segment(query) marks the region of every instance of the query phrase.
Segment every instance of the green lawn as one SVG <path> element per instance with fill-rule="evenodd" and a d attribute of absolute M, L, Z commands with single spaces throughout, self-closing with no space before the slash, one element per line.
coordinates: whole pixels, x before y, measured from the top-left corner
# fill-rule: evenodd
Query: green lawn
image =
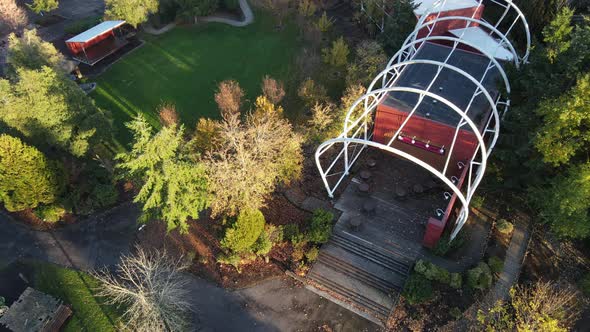
<path fill-rule="evenodd" d="M 244 28 L 238 28 L 216 23 L 210 23 L 200 26 L 178 27 L 160 36 L 141 36 L 146 42 L 142 47 L 123 57 L 97 79 L 98 87 L 91 95 L 100 107 L 111 111 L 113 115 L 116 141 L 124 145 L 130 142 L 131 136 L 124 123 L 129 121 L 136 113 L 143 113 L 154 126 L 159 126 L 157 119 L 157 106 L 163 102 L 174 102 L 183 122 L 192 128 L 199 118 L 208 117 L 219 118 L 219 113 L 214 102 L 214 92 L 218 83 L 226 79 L 236 79 L 246 92 L 247 103 L 251 103 L 260 92 L 260 85 L 263 76 L 267 74 L 287 81 L 287 86 L 294 70 L 293 59 L 299 48 L 297 27 L 292 24 L 277 30 L 273 18 L 257 11 L 254 24 Z"/>
<path fill-rule="evenodd" d="M 55 265 L 44 263 L 31 263 L 34 273 L 34 288 L 51 295 L 61 300 L 73 309 L 73 315 L 68 322 L 63 330 L 64 332 L 73 331 L 117 331 L 119 315 L 116 309 L 100 302 L 104 299 L 94 297 L 96 290 L 99 285 L 97 280 L 91 276 L 83 272 L 62 268 Z"/>

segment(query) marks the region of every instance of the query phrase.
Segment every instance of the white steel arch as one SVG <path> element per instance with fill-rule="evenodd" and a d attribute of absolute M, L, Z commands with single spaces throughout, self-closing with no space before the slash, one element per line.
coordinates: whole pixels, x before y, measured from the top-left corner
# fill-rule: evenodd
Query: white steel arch
<path fill-rule="evenodd" d="M 502 65 L 494 56 L 498 47 L 505 47 L 511 54 L 515 67 L 527 62 L 530 51 L 530 34 L 528 25 L 522 12 L 509 0 L 487 0 L 506 9 L 495 24 L 479 18 L 475 18 L 476 12 L 471 16 L 443 16 L 436 10 L 455 0 L 439 0 L 421 16 L 414 30 L 406 39 L 402 47 L 390 60 L 386 68 L 375 77 L 364 96 L 355 101 L 348 111 L 340 135 L 321 144 L 316 151 L 315 161 L 329 196 L 333 195 L 365 148 L 372 147 L 386 151 L 408 160 L 430 172 L 448 186 L 462 205 L 451 236 L 453 240 L 467 220 L 469 213 L 469 204 L 485 173 L 488 157 L 491 153 L 499 137 L 501 115 L 499 109 L 503 105 L 505 114 L 510 104 L 509 99 L 503 100 L 499 94 L 495 100 L 483 83 L 492 69 L 498 70 L 508 94 L 511 90 L 507 75 Z M 460 116 L 443 170 L 439 170 L 417 157 L 392 146 L 397 139 L 402 139 L 402 131 L 408 122 L 414 115 L 426 97 L 430 98 L 441 103 Z M 378 106 L 387 95 L 397 92 L 410 93 L 418 95 L 418 100 L 389 141 L 385 144 L 373 141 L 374 117 Z M 466 79 L 473 84 L 474 90 L 465 109 L 460 108 L 445 97 L 430 91 L 434 83 L 443 70 L 447 70 Z M 468 163 L 465 178 L 465 186 L 462 191 L 460 180 L 446 173 L 453 155 L 458 133 L 464 126 L 468 127 L 476 137 L 477 145 Z M 464 31 L 455 37 L 432 34 L 439 23 L 450 22 L 466 22 L 465 28 L 472 26 L 483 27 L 492 40 L 496 40 L 496 49 L 491 51 L 485 47 L 464 39 Z M 448 63 L 452 56 L 460 51 L 459 45 L 467 46 L 478 51 L 489 61 L 480 77 L 476 78 L 458 65 L 452 65 Z M 407 86 L 399 86 L 397 81 L 406 68 L 418 65 L 436 67 L 436 73 L 426 88 L 421 89 Z M 443 61 L 415 58 L 427 42 L 441 42 L 452 43 L 447 56 Z M 491 114 L 480 129 L 468 114 L 476 98 L 482 94 L 490 107 Z M 520 20 L 523 24 L 526 37 L 526 50 L 520 55 L 508 37 Z M 509 25 L 505 33 L 500 30 L 511 11 L 516 18 Z M 322 156 L 332 157 L 333 161 L 325 167 L 322 164 Z M 335 147 L 340 147 L 338 154 L 326 154 Z M 426 36 L 419 38 L 419 32 L 427 31 Z M 483 0 L 479 0 L 477 7 L 483 6 Z M 329 184 L 331 179 L 335 179 L 335 184 Z"/>

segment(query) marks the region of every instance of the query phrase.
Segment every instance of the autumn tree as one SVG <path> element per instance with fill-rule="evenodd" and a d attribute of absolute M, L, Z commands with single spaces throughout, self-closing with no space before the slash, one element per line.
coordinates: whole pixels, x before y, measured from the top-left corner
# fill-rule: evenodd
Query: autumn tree
<path fill-rule="evenodd" d="M 106 303 L 122 309 L 125 330 L 143 332 L 185 331 L 190 329 L 191 314 L 193 310 L 191 300 L 190 279 L 186 273 L 189 266 L 183 257 L 173 258 L 165 252 L 155 250 L 149 251 L 137 247 L 135 253 L 123 256 L 117 266 L 115 274 L 105 270 L 94 274 L 100 282 L 97 295 L 104 299 Z"/>
<path fill-rule="evenodd" d="M 153 129 L 141 114 L 126 126 L 133 132 L 134 138 L 131 152 L 119 154 L 117 158 L 120 162 L 117 167 L 121 172 L 122 177 L 134 180 L 141 188 L 134 201 L 142 204 L 143 213 L 139 221 L 146 222 L 153 219 L 161 219 L 165 221 L 169 230 L 178 228 L 183 233 L 188 231 L 188 225 L 185 220 L 190 217 L 198 218 L 200 212 L 207 207 L 209 199 L 207 188 L 207 177 L 203 165 L 191 159 L 187 152 L 183 127 L 171 126 L 164 127 L 158 132 L 154 134 Z"/>
<path fill-rule="evenodd" d="M 347 85 L 355 85 L 359 84 L 364 85 L 368 85 L 375 77 L 379 73 L 385 68 L 388 59 L 381 45 L 375 41 L 369 41 L 367 40 L 360 43 L 355 50 L 355 59 L 348 67 L 346 79 Z"/>
<path fill-rule="evenodd" d="M 163 126 L 176 126 L 180 125 L 180 118 L 175 106 L 173 103 L 165 102 L 159 106 L 158 116 L 160 121 Z"/>
<path fill-rule="evenodd" d="M 54 202 L 58 198 L 64 187 L 60 184 L 63 176 L 59 174 L 57 164 L 49 160 L 37 149 L 24 143 L 20 139 L 4 134 L 0 135 L 0 200 L 8 211 L 18 211 L 30 208 L 34 208 L 41 204 L 49 204 Z"/>
<path fill-rule="evenodd" d="M 340 37 L 332 43 L 332 47 L 322 49 L 323 61 L 327 64 L 333 67 L 338 68 L 342 68 L 346 66 L 348 62 L 348 57 L 350 53 L 350 50 L 343 37 Z"/>
<path fill-rule="evenodd" d="M 57 0 L 33 0 L 33 3 L 29 6 L 32 11 L 38 14 L 44 12 L 48 12 L 57 9 L 59 4 Z"/>
<path fill-rule="evenodd" d="M 25 27 L 27 22 L 27 16 L 25 10 L 18 6 L 15 0 L 0 0 L 0 34 L 5 33 L 9 31 L 17 31 Z"/>
<path fill-rule="evenodd" d="M 518 286 L 510 290 L 510 299 L 506 301 L 499 301 L 495 303 L 487 310 L 479 310 L 477 314 L 477 328 L 487 331 L 568 331 L 572 328 L 580 314 L 580 308 L 578 299 L 579 293 L 569 287 L 565 287 L 551 282 L 539 281 L 529 286 Z"/>
<path fill-rule="evenodd" d="M 300 99 L 305 103 L 306 107 L 310 108 L 319 103 L 325 103 L 329 101 L 326 88 L 324 86 L 310 78 L 306 78 L 301 84 L 297 92 Z"/>
<path fill-rule="evenodd" d="M 211 207 L 213 215 L 226 214 L 232 216 L 247 209 L 256 210 L 263 206 L 266 199 L 279 183 L 285 183 L 300 175 L 302 164 L 302 155 L 301 148 L 302 138 L 294 132 L 290 123 L 282 117 L 283 109 L 273 104 L 264 97 L 259 97 L 256 102 L 256 108 L 254 112 L 247 115 L 245 120 L 241 121 L 237 116 L 228 117 L 219 123 L 219 134 L 215 150 L 206 154 L 211 190 L 213 194 Z"/>
<path fill-rule="evenodd" d="M 117 19 L 124 20 L 131 25 L 135 27 L 147 21 L 149 15 L 156 13 L 158 11 L 159 1 L 157 0 L 106 0 L 105 19 Z"/>
<path fill-rule="evenodd" d="M 263 79 L 261 88 L 264 96 L 271 102 L 276 105 L 282 101 L 285 96 L 285 91 L 283 82 L 275 79 L 267 75 Z"/>
<path fill-rule="evenodd" d="M 65 61 L 64 56 L 50 43 L 43 41 L 37 34 L 36 29 L 24 31 L 21 37 L 17 37 L 14 33 L 10 34 L 8 38 L 8 43 L 7 62 L 10 66 L 10 75 L 15 77 L 17 69 L 21 68 L 23 69 L 38 70 L 45 66 L 51 67 L 56 70 L 60 70 Z"/>
<path fill-rule="evenodd" d="M 223 118 L 229 117 L 240 113 L 243 100 L 245 94 L 237 81 L 231 80 L 226 80 L 219 83 L 218 89 L 215 95 L 215 100 L 221 112 Z"/>
<path fill-rule="evenodd" d="M 4 97 L 0 101 L 0 121 L 26 138 L 37 147 L 52 147 L 79 157 L 86 155 L 97 144 L 110 138 L 110 132 L 111 124 L 107 113 L 97 108 L 92 100 L 72 81 L 48 67 L 44 67 L 40 70 L 18 69 L 16 77 L 17 81 L 13 83 L 0 79 L 0 95 Z"/>

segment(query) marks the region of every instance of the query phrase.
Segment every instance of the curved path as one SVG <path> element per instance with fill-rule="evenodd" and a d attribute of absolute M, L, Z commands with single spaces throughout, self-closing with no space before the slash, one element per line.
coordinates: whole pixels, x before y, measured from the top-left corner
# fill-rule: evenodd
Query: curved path
<path fill-rule="evenodd" d="M 254 15 L 252 10 L 247 1 L 248 0 L 239 0 L 240 9 L 241 9 L 243 18 L 241 21 L 224 16 L 213 15 L 201 18 L 200 17 L 200 21 L 209 23 L 212 22 L 226 24 L 236 27 L 244 27 L 253 23 L 254 19 Z M 149 25 L 144 26 L 143 29 L 146 32 L 153 35 L 160 35 L 172 29 L 176 26 L 176 23 L 172 22 L 159 29 L 155 29 L 155 28 Z"/>

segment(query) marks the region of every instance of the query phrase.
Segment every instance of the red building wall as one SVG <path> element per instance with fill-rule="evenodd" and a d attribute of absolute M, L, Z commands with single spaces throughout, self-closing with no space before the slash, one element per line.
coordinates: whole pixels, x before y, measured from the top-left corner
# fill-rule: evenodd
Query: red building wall
<path fill-rule="evenodd" d="M 83 49 L 87 49 L 103 40 L 104 40 L 112 36 L 114 36 L 114 32 L 115 31 L 111 30 L 97 36 L 90 40 L 84 43 L 74 42 L 66 42 L 66 44 L 69 49 L 72 53 L 74 55 L 75 55 L 83 51 Z"/>
<path fill-rule="evenodd" d="M 445 148 L 444 155 L 429 151 L 423 148 L 396 141 L 394 147 L 411 154 L 425 161 L 442 172 L 445 163 L 448 156 L 455 132 L 455 127 L 454 127 L 414 115 L 402 129 L 403 136 L 410 137 L 416 136 L 416 139 L 422 142 L 428 142 L 432 145 Z M 374 140 L 379 143 L 386 144 L 390 141 L 392 136 L 401 125 L 406 118 L 408 113 L 402 112 L 383 104 L 378 106 L 375 119 Z M 477 146 L 477 139 L 474 133 L 464 129 L 460 129 L 451 158 L 449 166 L 449 171 L 455 171 L 457 162 L 465 163 L 472 158 Z M 451 174 L 458 177 L 461 173 Z"/>

